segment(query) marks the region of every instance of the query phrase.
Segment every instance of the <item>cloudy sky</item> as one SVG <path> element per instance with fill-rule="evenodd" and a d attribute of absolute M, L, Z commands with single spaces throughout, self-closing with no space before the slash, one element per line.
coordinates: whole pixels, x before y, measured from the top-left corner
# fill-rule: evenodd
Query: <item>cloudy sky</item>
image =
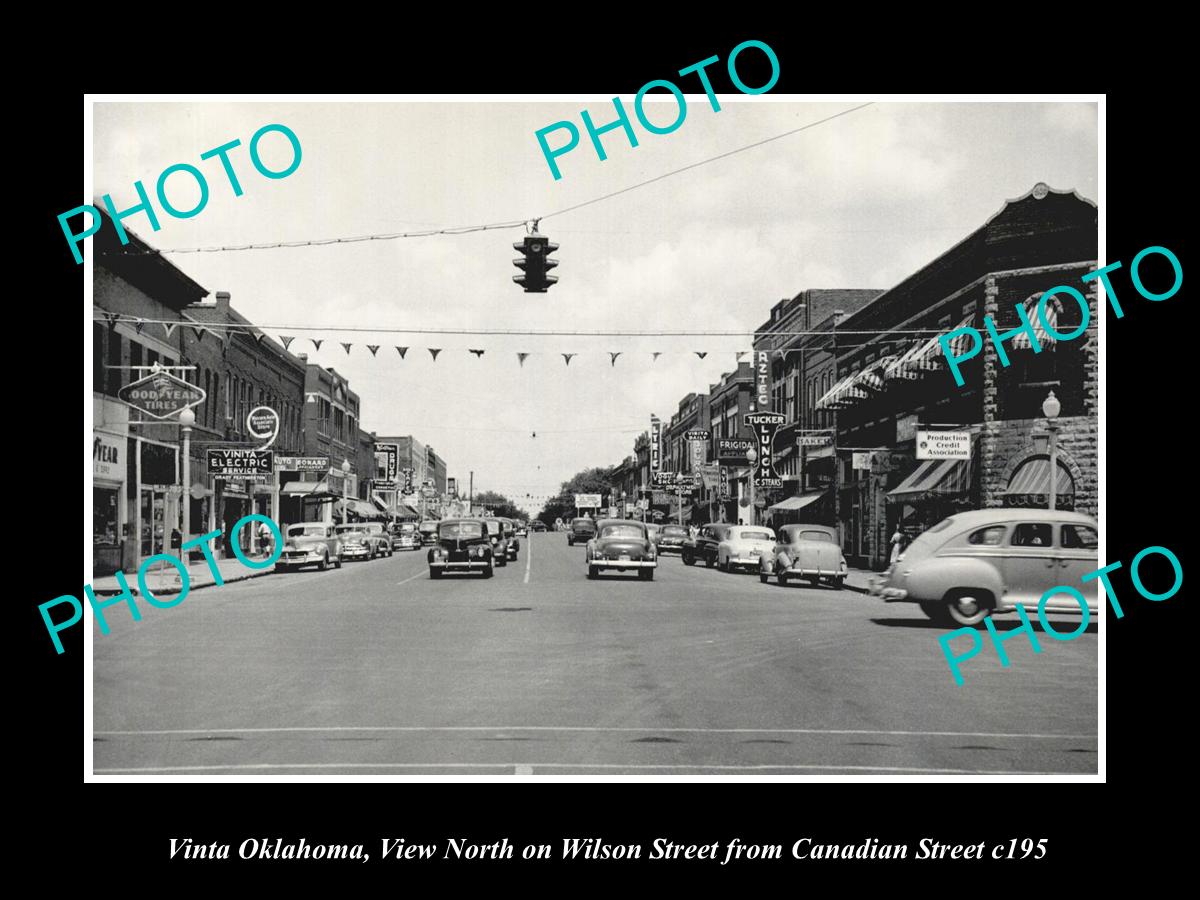
<path fill-rule="evenodd" d="M 159 172 L 177 162 L 194 164 L 206 174 L 212 192 L 206 209 L 186 221 L 159 213 L 161 229 L 154 233 L 143 214 L 125 223 L 160 249 L 316 239 L 544 218 L 540 230 L 560 245 L 559 283 L 546 294 L 526 294 L 511 281 L 518 229 L 332 246 L 168 256 L 211 292 L 230 291 L 234 307 L 273 335 L 297 335 L 290 349 L 345 375 L 362 398 L 362 426 L 379 434 L 413 434 L 448 460 L 449 474 L 521 500 L 531 512 L 577 469 L 620 462 L 653 412 L 667 420 L 688 391 L 704 391 L 730 368 L 750 337 L 635 337 L 412 334 L 403 329 L 752 332 L 778 300 L 809 288 L 888 288 L 977 228 L 1004 203 L 1041 182 L 1098 199 L 1095 104 L 1031 103 L 896 104 L 882 102 L 794 135 L 571 212 L 556 212 L 831 115 L 857 102 L 815 103 L 780 97 L 722 97 L 719 113 L 700 95 L 688 97 L 687 118 L 671 135 L 649 135 L 631 114 L 640 145 L 633 149 L 620 129 L 602 136 L 609 159 L 600 162 L 581 125 L 581 108 L 599 125 L 613 119 L 611 99 L 590 97 L 571 102 L 96 103 L 94 115 L 94 196 L 111 193 L 119 210 L 137 203 L 132 182 L 140 179 L 152 195 Z M 251 134 L 266 123 L 285 123 L 300 139 L 304 158 L 292 176 L 272 181 L 256 173 L 246 153 Z M 558 159 L 563 178 L 554 180 L 533 134 L 558 120 L 571 120 L 584 132 L 579 147 Z M 216 159 L 201 162 L 199 154 L 237 138 L 243 143 L 230 154 L 245 194 L 235 197 Z M 186 175 L 173 175 L 167 196 L 181 210 L 193 206 L 199 194 Z M 274 133 L 261 143 L 265 163 L 281 169 L 290 158 L 286 140 Z M 669 123 L 676 106 L 672 100 L 648 113 L 652 121 Z M 388 329 L 376 335 L 338 330 L 350 328 Z M 443 348 L 435 364 L 425 347 Z M 319 352 L 305 338 L 325 338 Z M 383 345 L 374 358 L 365 344 Z M 393 346 L 411 347 L 403 360 Z M 516 352 L 532 354 L 521 367 Z"/>

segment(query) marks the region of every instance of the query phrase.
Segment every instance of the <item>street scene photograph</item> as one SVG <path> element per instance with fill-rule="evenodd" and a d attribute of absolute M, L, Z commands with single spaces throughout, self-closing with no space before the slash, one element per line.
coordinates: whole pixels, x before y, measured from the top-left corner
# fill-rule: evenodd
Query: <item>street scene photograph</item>
<path fill-rule="evenodd" d="M 76 621 L 67 605 L 41 610 L 51 644 L 70 627 L 87 629 L 89 780 L 343 778 L 932 778 L 1101 777 L 1100 548 L 1100 280 L 1102 138 L 1095 99 L 813 99 L 720 85 L 706 93 L 693 81 L 607 99 L 348 97 L 175 99 L 89 96 L 90 171 L 86 204 L 61 216 L 63 257 L 84 274 L 89 325 L 90 577 Z"/>

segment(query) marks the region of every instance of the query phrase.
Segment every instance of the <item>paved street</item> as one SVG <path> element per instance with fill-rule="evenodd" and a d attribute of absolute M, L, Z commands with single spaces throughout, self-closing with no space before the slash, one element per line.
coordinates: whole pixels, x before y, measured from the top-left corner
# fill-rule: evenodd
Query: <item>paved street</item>
<path fill-rule="evenodd" d="M 132 623 L 123 607 L 110 608 L 111 635 L 94 634 L 94 762 L 96 774 L 719 774 L 1094 773 L 1097 769 L 1097 636 L 1095 626 L 1073 643 L 1043 639 L 1040 656 L 1020 634 L 1007 643 L 1013 665 L 1003 670 L 990 646 L 964 666 L 966 685 L 956 688 L 936 640 L 941 633 L 915 609 L 847 591 L 761 585 L 756 577 L 683 566 L 676 556 L 663 559 L 654 582 L 640 582 L 630 573 L 586 581 L 582 547 L 568 548 L 564 534 L 548 533 L 522 540 L 521 558 L 486 580 L 468 575 L 429 581 L 423 551 L 326 571 L 277 574 L 195 592 L 175 609 L 143 607 L 143 621 Z M 1064 616 L 1062 631 L 1079 621 Z"/>

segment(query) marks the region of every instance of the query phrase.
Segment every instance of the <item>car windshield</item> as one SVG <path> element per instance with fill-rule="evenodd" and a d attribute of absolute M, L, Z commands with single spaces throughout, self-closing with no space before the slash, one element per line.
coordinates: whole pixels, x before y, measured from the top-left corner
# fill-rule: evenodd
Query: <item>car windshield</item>
<path fill-rule="evenodd" d="M 477 522 L 460 522 L 442 525 L 439 532 L 442 538 L 454 539 L 475 538 L 481 537 L 483 533 L 481 524 Z"/>
<path fill-rule="evenodd" d="M 288 528 L 287 533 L 288 537 L 319 536 L 325 536 L 324 525 L 293 525 Z"/>
<path fill-rule="evenodd" d="M 750 530 L 742 530 L 741 532 L 732 534 L 732 538 L 745 540 L 774 541 L 772 536 L 768 531 Z"/>
<path fill-rule="evenodd" d="M 432 521 L 427 521 L 420 523 L 419 529 L 423 531 L 433 531 L 437 530 L 437 523 Z"/>
<path fill-rule="evenodd" d="M 686 529 L 681 526 L 664 526 L 662 529 L 662 535 L 676 537 L 681 536 L 686 537 L 688 533 Z"/>
<path fill-rule="evenodd" d="M 335 527 L 335 533 L 341 535 L 351 533 L 365 533 L 365 529 L 363 527 L 355 525 L 339 525 Z"/>
<path fill-rule="evenodd" d="M 411 533 L 416 530 L 416 526 L 411 523 L 404 523 L 399 526 L 400 533 Z"/>
<path fill-rule="evenodd" d="M 643 539 L 643 534 L 641 528 L 637 525 L 631 524 L 618 524 L 605 526 L 600 532 L 599 537 L 604 538 L 624 538 Z"/>
<path fill-rule="evenodd" d="M 578 518 L 573 521 L 573 526 L 577 527 L 582 526 L 589 527 L 593 527 L 594 524 L 592 520 L 588 518 Z"/>

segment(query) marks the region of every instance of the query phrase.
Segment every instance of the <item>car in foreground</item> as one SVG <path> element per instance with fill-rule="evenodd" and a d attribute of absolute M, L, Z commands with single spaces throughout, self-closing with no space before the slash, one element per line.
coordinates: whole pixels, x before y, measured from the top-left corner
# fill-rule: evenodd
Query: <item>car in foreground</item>
<path fill-rule="evenodd" d="M 421 534 L 417 530 L 417 525 L 413 522 L 403 522 L 392 525 L 392 543 L 393 549 L 408 550 L 420 550 L 422 543 Z"/>
<path fill-rule="evenodd" d="M 681 553 L 684 542 L 689 539 L 689 533 L 687 528 L 681 525 L 666 524 L 659 526 L 655 526 L 659 531 L 656 543 L 659 554 L 676 553 Z"/>
<path fill-rule="evenodd" d="M 567 527 L 567 542 L 569 546 L 573 546 L 577 543 L 585 543 L 596 536 L 596 522 L 589 517 L 579 517 L 572 520 Z"/>
<path fill-rule="evenodd" d="M 695 537 L 689 537 L 682 542 L 680 551 L 682 560 L 686 565 L 693 565 L 698 561 L 704 562 L 706 566 L 711 568 L 717 564 L 719 542 L 723 540 L 728 529 L 733 526 L 717 523 L 703 525 L 699 529 Z"/>
<path fill-rule="evenodd" d="M 919 535 L 880 579 L 872 582 L 869 592 L 888 602 L 916 603 L 928 618 L 943 624 L 976 625 L 992 614 L 1015 611 L 1017 603 L 1032 612 L 1047 592 L 1064 584 L 1083 594 L 1089 613 L 1098 613 L 1097 578 L 1082 582 L 1082 577 L 1099 569 L 1097 520 L 1081 513 L 1017 508 L 999 508 L 956 513 Z M 1044 611 L 1081 613 L 1081 608 L 1073 594 L 1057 593 L 1046 597 Z"/>
<path fill-rule="evenodd" d="M 314 564 L 318 570 L 325 571 L 332 562 L 335 568 L 342 568 L 342 545 L 332 526 L 320 523 L 304 523 L 286 526 L 284 530 L 284 543 L 279 557 L 274 564 L 277 571 L 295 569 Z"/>
<path fill-rule="evenodd" d="M 428 552 L 429 577 L 433 580 L 440 579 L 445 572 L 478 572 L 486 578 L 493 577 L 494 556 L 489 527 L 485 520 L 476 518 L 443 519 L 439 524 L 436 534 L 437 542 Z"/>
<path fill-rule="evenodd" d="M 508 542 L 504 522 L 498 518 L 488 518 L 481 520 L 486 524 L 490 543 L 492 548 L 495 567 L 506 567 L 509 557 Z"/>
<path fill-rule="evenodd" d="M 726 573 L 741 568 L 759 571 L 762 556 L 771 554 L 775 546 L 775 537 L 769 529 L 761 526 L 729 526 L 717 547 L 717 567 Z"/>
<path fill-rule="evenodd" d="M 636 570 L 641 580 L 653 580 L 657 561 L 657 552 L 644 523 L 633 520 L 608 519 L 596 522 L 596 535 L 586 543 L 587 578 L 594 579 L 603 571 L 617 571 Z"/>
<path fill-rule="evenodd" d="M 760 558 L 760 581 L 765 584 L 773 574 L 781 585 L 786 586 L 791 578 L 805 578 L 814 588 L 824 581 L 841 590 L 848 571 L 845 559 L 838 543 L 835 529 L 825 525 L 793 524 L 779 528 L 777 542 L 771 551 Z"/>

